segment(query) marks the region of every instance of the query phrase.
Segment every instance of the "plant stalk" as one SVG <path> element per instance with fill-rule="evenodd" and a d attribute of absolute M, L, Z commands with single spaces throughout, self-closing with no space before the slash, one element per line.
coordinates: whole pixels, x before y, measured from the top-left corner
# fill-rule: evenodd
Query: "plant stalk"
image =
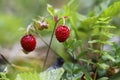
<path fill-rule="evenodd" d="M 59 20 L 55 22 L 54 28 L 52 33 L 50 41 L 47 52 L 45 58 L 45 60 L 43 64 L 42 70 L 44 70 L 47 60 L 49 52 L 53 38 L 56 27 L 58 23 L 61 18 Z"/>

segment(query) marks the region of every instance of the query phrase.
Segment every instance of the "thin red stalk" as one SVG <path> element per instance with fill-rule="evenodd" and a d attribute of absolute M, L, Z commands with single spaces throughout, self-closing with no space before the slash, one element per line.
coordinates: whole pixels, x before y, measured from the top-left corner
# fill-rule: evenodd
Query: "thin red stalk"
<path fill-rule="evenodd" d="M 47 60 L 49 52 L 53 38 L 56 26 L 57 26 L 57 24 L 61 18 L 59 20 L 55 22 L 54 28 L 52 33 L 50 41 L 47 52 L 45 58 L 45 59 L 42 70 L 44 70 Z"/>

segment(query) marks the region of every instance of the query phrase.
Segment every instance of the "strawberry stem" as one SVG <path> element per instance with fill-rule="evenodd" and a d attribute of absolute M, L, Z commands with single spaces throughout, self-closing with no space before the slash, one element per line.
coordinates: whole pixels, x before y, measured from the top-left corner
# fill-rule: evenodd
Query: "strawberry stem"
<path fill-rule="evenodd" d="M 63 25 L 65 25 L 65 19 L 66 18 L 62 17 L 63 21 Z"/>
<path fill-rule="evenodd" d="M 53 38 L 56 27 L 61 18 L 59 20 L 55 22 L 54 28 L 52 33 L 50 41 L 47 52 L 45 58 L 45 60 L 43 64 L 42 70 L 44 70 L 47 60 L 49 52 Z"/>
<path fill-rule="evenodd" d="M 27 34 L 28 35 L 31 27 L 32 25 L 33 24 L 29 24 L 27 27 L 26 35 Z"/>

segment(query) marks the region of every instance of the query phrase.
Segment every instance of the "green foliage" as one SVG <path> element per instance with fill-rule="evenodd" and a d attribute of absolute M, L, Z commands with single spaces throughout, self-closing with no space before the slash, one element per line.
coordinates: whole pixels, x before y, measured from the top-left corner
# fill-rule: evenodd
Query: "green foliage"
<path fill-rule="evenodd" d="M 120 8 L 120 2 L 118 2 L 120 1 L 116 2 L 107 8 L 101 13 L 100 17 L 111 17 L 119 13 L 120 11 L 119 6 Z"/>
<path fill-rule="evenodd" d="M 120 48 L 119 44 L 114 43 L 111 47 L 112 47 L 112 51 L 111 49 L 110 54 L 112 57 L 113 58 L 115 59 L 114 63 L 111 64 L 114 66 L 118 66 L 119 67 L 120 58 L 119 60 L 120 55 L 119 52 L 120 54 Z"/>
<path fill-rule="evenodd" d="M 15 80 L 40 80 L 39 74 L 37 73 L 25 72 L 27 73 L 22 73 L 18 74 Z"/>
<path fill-rule="evenodd" d="M 67 72 L 63 75 L 63 79 L 71 79 L 75 80 L 80 79 L 81 76 L 82 76 L 82 72 L 89 72 L 90 69 L 90 72 L 92 67 L 86 71 L 84 67 L 83 69 L 80 65 L 78 69 L 75 69 L 75 67 L 78 67 L 76 64 L 78 60 L 78 64 L 80 64 L 79 61 L 84 63 L 86 65 L 81 65 L 83 66 L 87 66 L 88 63 L 89 68 L 91 64 L 95 66 L 96 66 L 97 69 L 101 69 L 104 71 L 105 71 L 111 67 L 111 64 L 112 63 L 116 63 L 117 59 L 116 61 L 115 56 L 111 55 L 108 51 L 106 51 L 103 49 L 106 44 L 113 46 L 113 42 L 107 41 L 115 35 L 112 32 L 112 30 L 116 28 L 116 26 L 111 25 L 112 18 L 113 16 L 118 14 L 119 12 L 119 6 L 120 2 L 116 2 L 108 6 L 110 3 L 110 1 L 108 1 L 106 6 L 103 6 L 106 4 L 101 4 L 101 8 L 102 8 L 100 13 L 93 13 L 97 15 L 93 16 L 88 16 L 80 14 L 77 10 L 79 7 L 79 5 L 75 7 L 72 7 L 78 4 L 80 3 L 77 1 L 71 0 L 69 3 L 64 6 L 64 9 L 58 9 L 55 15 L 57 14 L 60 16 L 58 17 L 66 16 L 70 17 L 66 20 L 66 25 L 69 25 L 71 29 L 71 37 L 63 44 L 65 49 L 66 49 L 66 52 L 70 55 L 71 59 L 69 63 L 65 63 L 63 67 Z M 96 61 L 97 62 L 90 61 L 90 60 L 87 56 L 87 54 L 93 54 L 92 56 Z M 91 78 L 89 74 L 85 73 L 86 75 L 86 79 L 91 79 Z M 51 14 L 52 12 L 52 17 L 54 13 L 52 8 L 51 11 L 47 11 Z M 105 77 L 103 77 L 99 79 L 101 80 L 103 79 L 107 80 L 109 78 Z M 75 78 L 74 74 L 79 75 L 80 77 Z M 76 70 L 79 70 L 79 72 L 75 73 Z M 110 63 L 109 64 L 110 60 L 112 62 Z M 84 46 L 85 44 L 85 48 Z M 80 75 L 79 74 L 80 71 Z M 99 73 L 98 75 L 100 75 Z M 55 9 L 54 10 L 55 12 Z M 95 56 L 96 55 L 98 56 Z M 97 74 L 97 71 L 96 72 Z"/>
<path fill-rule="evenodd" d="M 7 77 L 5 72 L 0 72 L 0 80 L 9 80 Z"/>
<path fill-rule="evenodd" d="M 63 75 L 65 76 L 62 76 L 62 80 L 72 80 L 70 79 L 74 80 L 78 80 L 82 77 L 83 73 L 81 70 L 80 66 L 78 64 L 74 64 L 69 62 L 70 63 L 65 63 L 63 66 L 63 67 L 66 71 L 67 72 Z"/>
<path fill-rule="evenodd" d="M 114 57 L 113 57 L 107 53 L 106 53 L 102 55 L 103 60 L 109 60 L 113 62 L 115 62 L 115 61 Z"/>
<path fill-rule="evenodd" d="M 35 72 L 34 73 L 28 72 L 18 74 L 15 80 L 60 80 L 61 77 L 64 71 L 64 69 L 62 68 L 57 69 L 48 71 L 45 71 L 39 74 Z"/>
<path fill-rule="evenodd" d="M 97 80 L 109 80 L 109 78 L 107 77 L 103 77 L 99 79 Z"/>
<path fill-rule="evenodd" d="M 76 60 L 80 61 L 79 60 L 86 63 L 90 66 L 89 64 L 93 64 L 95 66 L 99 69 L 101 69 L 105 70 L 109 69 L 111 63 L 109 63 L 110 60 L 113 64 L 114 62 L 115 64 L 116 60 L 108 51 L 104 51 L 103 49 L 104 45 L 108 44 L 109 45 L 113 45 L 113 42 L 107 41 L 115 35 L 111 32 L 111 30 L 116 28 L 116 27 L 110 24 L 112 19 L 111 17 L 112 17 L 118 13 L 119 13 L 119 5 L 117 4 L 120 4 L 119 2 L 116 2 L 109 7 L 104 10 L 103 11 L 102 13 L 97 16 L 88 17 L 83 15 L 82 17 L 81 14 L 77 13 L 78 12 L 72 13 L 72 12 L 77 9 L 69 10 L 71 9 L 66 6 L 65 5 L 65 10 L 66 14 L 70 16 L 69 20 L 68 20 L 72 29 L 74 33 L 72 36 L 73 37 L 75 35 L 74 39 L 71 40 L 71 38 L 67 41 L 64 44 L 65 47 L 69 55 L 73 58 L 74 61 L 63 66 L 67 70 L 69 77 L 74 78 L 74 76 L 72 75 L 76 74 L 74 72 L 75 62 Z M 89 53 L 93 53 L 93 57 L 97 59 L 97 63 L 95 63 L 91 61 L 89 61 L 89 58 L 83 57 L 87 54 L 91 54 Z M 85 45 L 83 42 L 83 40 L 85 40 L 84 42 L 89 45 L 88 49 L 85 48 L 83 47 L 83 43 Z M 79 15 L 81 17 L 83 18 L 81 19 L 80 19 L 77 17 L 75 17 Z M 82 33 L 86 36 L 84 39 L 84 36 L 78 33 Z M 96 53 L 98 57 L 100 57 L 101 58 L 97 58 L 95 56 Z M 88 75 L 87 79 L 89 79 L 91 77 Z M 100 79 L 105 79 L 107 80 L 109 78 L 102 78 Z M 84 71 L 84 69 L 80 69 L 80 71 Z M 78 50 L 81 50 L 79 53 Z M 104 61 L 108 61 L 108 62 L 104 62 Z M 80 24 L 78 23 L 79 21 L 80 23 Z M 74 64 L 74 68 L 73 66 Z M 74 2 L 73 3 L 74 5 Z M 97 46 L 94 46 L 95 45 Z M 85 58 L 87 59 L 84 59 Z M 68 65 L 70 66 L 67 66 Z M 67 77 L 68 79 L 68 76 Z"/>
<path fill-rule="evenodd" d="M 55 14 L 54 8 L 49 4 L 47 6 L 47 10 L 50 14 L 52 16 L 56 15 Z"/>
<path fill-rule="evenodd" d="M 62 68 L 57 68 L 59 69 L 54 69 L 49 71 L 45 71 L 41 73 L 40 74 L 40 79 L 43 80 L 60 80 L 60 79 L 64 72 L 64 69 Z"/>
<path fill-rule="evenodd" d="M 76 55 L 74 53 L 78 48 L 81 43 L 81 41 L 79 40 L 74 39 L 70 39 L 64 43 L 64 45 L 66 49 L 66 50 L 70 55 L 72 57 L 75 59 L 76 59 Z"/>
<path fill-rule="evenodd" d="M 85 73 L 85 79 L 89 80 L 93 80 L 92 79 L 90 72 L 93 72 L 94 70 L 94 79 L 105 80 L 106 80 L 109 78 L 105 76 L 108 75 L 107 72 L 111 67 L 115 67 L 119 62 L 118 57 L 117 59 L 118 54 L 114 55 L 113 54 L 118 52 L 115 52 L 117 48 L 116 48 L 111 52 L 105 51 L 104 49 L 104 45 L 108 45 L 112 46 L 115 44 L 112 42 L 108 40 L 114 36 L 112 30 L 118 27 L 115 26 L 111 23 L 112 19 L 112 17 L 120 12 L 119 9 L 120 2 L 116 2 L 107 7 L 108 6 L 110 2 L 105 6 L 104 5 L 106 4 L 101 5 L 101 12 L 97 13 L 93 13 L 94 15 L 87 16 L 90 14 L 86 15 L 84 15 L 80 14 L 77 10 L 79 9 L 79 1 L 77 0 L 71 0 L 65 5 L 64 5 L 63 9 L 57 9 L 53 8 L 53 6 L 48 4 L 47 6 L 47 10 L 48 12 L 52 17 L 52 18 L 57 15 L 58 19 L 62 19 L 59 23 L 57 24 L 62 24 L 64 23 L 64 19 L 61 18 L 65 17 L 63 16 L 69 16 L 67 17 L 65 25 L 68 25 L 71 29 L 71 34 L 68 40 L 62 44 L 61 44 L 64 49 L 61 49 L 63 51 L 58 51 L 59 49 L 56 49 L 56 52 L 58 52 L 58 56 L 61 56 L 64 60 L 66 56 L 64 53 L 68 53 L 70 58 L 71 59 L 66 60 L 63 66 L 64 70 L 62 68 L 57 70 L 47 71 L 40 73 L 40 77 L 38 77 L 42 80 L 60 80 L 61 77 L 62 79 L 63 80 L 79 80 Z M 54 25 L 54 19 L 52 22 L 50 17 L 47 20 L 50 25 Z M 53 27 L 49 27 L 51 28 L 49 30 L 53 31 Z M 102 75 L 102 70 L 105 73 L 103 74 Z M 102 76 L 105 75 L 104 77 Z M 65 69 L 65 73 L 64 71 Z"/>

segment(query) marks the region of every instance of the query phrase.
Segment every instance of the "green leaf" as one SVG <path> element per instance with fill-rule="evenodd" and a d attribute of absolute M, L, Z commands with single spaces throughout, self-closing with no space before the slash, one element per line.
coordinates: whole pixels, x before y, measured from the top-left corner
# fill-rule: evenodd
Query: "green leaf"
<path fill-rule="evenodd" d="M 94 43 L 98 43 L 100 41 L 98 40 L 91 40 L 93 41 L 88 41 L 88 43 L 93 44 Z"/>
<path fill-rule="evenodd" d="M 107 25 L 107 26 L 104 27 L 111 29 L 109 28 L 116 28 L 116 26 Z"/>
<path fill-rule="evenodd" d="M 0 80 L 11 80 L 9 79 L 8 79 L 5 72 L 0 72 Z"/>
<path fill-rule="evenodd" d="M 15 80 L 41 80 L 38 73 L 34 72 L 36 73 L 28 72 L 24 72 L 26 73 L 22 73 L 18 74 Z"/>
<path fill-rule="evenodd" d="M 82 21 L 88 18 L 84 15 L 76 13 L 76 16 L 78 16 L 78 20 Z"/>
<path fill-rule="evenodd" d="M 45 71 L 39 74 L 35 72 L 34 73 L 30 72 L 27 72 L 18 74 L 15 80 L 60 80 L 61 77 L 64 72 L 64 69 L 63 68 L 60 68 L 52 70 L 48 71 Z"/>
<path fill-rule="evenodd" d="M 72 48 L 74 52 L 80 45 L 81 43 L 81 40 L 78 40 L 74 39 L 74 41 L 72 45 Z"/>
<path fill-rule="evenodd" d="M 70 55 L 70 56 L 74 58 L 75 56 L 72 49 L 68 49 L 67 51 Z"/>
<path fill-rule="evenodd" d="M 55 15 L 55 11 L 52 5 L 48 4 L 47 5 L 47 10 L 51 16 L 54 16 Z"/>
<path fill-rule="evenodd" d="M 81 59 L 79 60 L 87 63 L 97 65 L 95 63 L 89 60 L 85 59 Z"/>
<path fill-rule="evenodd" d="M 91 29 L 95 24 L 98 18 L 99 17 L 88 17 L 88 18 L 82 21 L 81 20 L 81 25 L 80 29 L 84 29 L 86 31 L 92 30 Z"/>
<path fill-rule="evenodd" d="M 113 42 L 109 41 L 100 41 L 101 44 L 104 44 L 113 45 Z"/>
<path fill-rule="evenodd" d="M 108 24 L 111 20 L 111 18 L 109 17 L 101 17 L 103 18 L 99 18 L 96 22 L 96 24 L 101 24 L 99 25 L 104 24 Z"/>
<path fill-rule="evenodd" d="M 76 58 L 76 55 L 75 57 L 74 53 L 78 48 L 81 44 L 82 43 L 81 40 L 71 39 L 69 39 L 65 44 L 64 42 L 64 46 L 67 48 L 67 52 L 73 57 Z"/>
<path fill-rule="evenodd" d="M 102 32 L 101 35 L 106 36 L 104 37 L 111 39 L 109 38 L 113 37 L 114 34 L 107 32 Z M 108 41 L 105 43 L 111 44 L 113 42 Z"/>
<path fill-rule="evenodd" d="M 64 72 L 64 69 L 63 68 L 60 68 L 52 70 L 48 71 L 45 71 L 41 73 L 40 74 L 40 80 L 60 80 L 60 79 Z M 33 80 L 37 80 L 39 79 L 35 79 Z"/>
<path fill-rule="evenodd" d="M 97 63 L 97 64 L 101 69 L 105 69 L 105 70 L 109 68 L 109 65 L 108 65 L 104 63 Z"/>
<path fill-rule="evenodd" d="M 106 77 L 102 77 L 102 78 L 97 79 L 99 80 L 108 80 L 110 78 Z"/>
<path fill-rule="evenodd" d="M 92 51 L 93 53 L 97 53 L 95 54 L 102 52 L 100 50 L 91 48 L 88 48 L 88 50 Z"/>
<path fill-rule="evenodd" d="M 73 38 L 69 38 L 66 42 L 63 43 L 64 46 L 69 49 L 72 45 L 74 41 Z"/>
<path fill-rule="evenodd" d="M 108 29 L 109 29 L 109 26 L 105 25 L 96 24 L 93 28 L 95 29 L 96 28 Z"/>
<path fill-rule="evenodd" d="M 93 50 L 94 53 L 100 53 L 100 50 Z"/>
<path fill-rule="evenodd" d="M 76 74 L 74 74 L 74 80 L 77 80 L 81 78 L 83 74 L 82 71 L 78 71 L 80 72 Z"/>
<path fill-rule="evenodd" d="M 88 51 L 84 51 L 82 52 L 77 55 L 77 59 L 78 59 L 86 54 L 87 54 Z"/>
<path fill-rule="evenodd" d="M 104 40 L 109 39 L 114 36 L 114 34 L 107 32 L 98 32 L 94 33 L 91 35 L 92 37 L 97 36 L 102 36 L 101 39 Z M 88 43 L 90 43 L 95 42 L 96 43 L 101 41 L 99 40 L 95 41 L 97 40 L 91 40 L 93 41 L 88 41 Z M 102 41 L 101 42 L 102 44 Z"/>
<path fill-rule="evenodd" d="M 71 73 L 73 69 L 73 63 L 68 62 L 70 63 L 65 63 L 63 66 L 63 67 L 67 72 Z"/>
<path fill-rule="evenodd" d="M 70 62 L 69 63 L 65 63 L 63 66 L 63 67 L 66 71 L 66 73 L 62 76 L 62 80 L 72 80 L 70 79 L 74 80 L 78 80 L 82 77 L 83 73 L 81 70 L 81 67 L 77 64 Z"/>
<path fill-rule="evenodd" d="M 115 15 L 120 12 L 120 1 L 118 2 L 116 2 L 107 8 L 101 13 L 100 17 L 111 17 Z"/>
<path fill-rule="evenodd" d="M 71 11 L 76 11 L 78 9 L 80 5 L 78 4 L 80 4 L 79 1 L 80 0 L 70 0 L 67 5 L 68 9 L 73 10 Z"/>
<path fill-rule="evenodd" d="M 102 57 L 104 60 L 110 60 L 114 62 L 117 61 L 113 58 L 115 57 L 110 56 L 112 55 L 107 54 L 103 54 Z"/>

